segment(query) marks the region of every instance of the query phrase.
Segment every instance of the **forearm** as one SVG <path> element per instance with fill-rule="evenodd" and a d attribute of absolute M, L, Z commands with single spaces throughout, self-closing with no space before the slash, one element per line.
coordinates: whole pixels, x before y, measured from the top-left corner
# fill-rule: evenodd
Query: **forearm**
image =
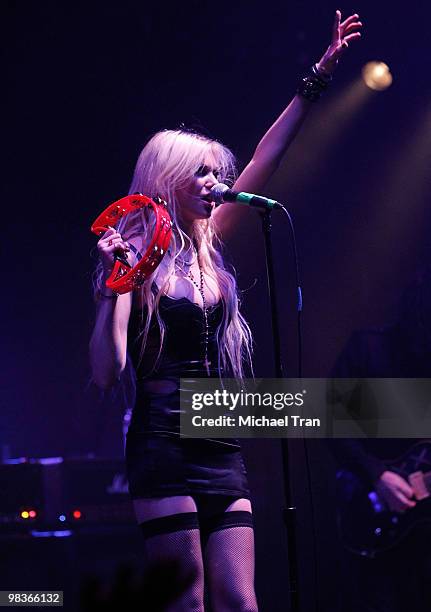
<path fill-rule="evenodd" d="M 90 361 L 94 380 L 97 385 L 105 389 L 113 386 L 124 369 L 126 361 L 126 342 L 124 335 L 121 331 L 118 314 L 118 303 L 119 298 L 115 299 L 101 299 L 98 306 L 95 327 L 90 342 Z"/>
<path fill-rule="evenodd" d="M 261 165 L 266 165 L 271 173 L 277 168 L 285 152 L 296 136 L 310 110 L 313 103 L 299 95 L 296 95 L 275 122 L 264 135 L 257 146 L 252 159 L 254 163 Z"/>
<path fill-rule="evenodd" d="M 353 40 L 360 38 L 360 32 L 356 31 L 362 27 L 357 14 L 352 15 L 341 23 L 341 13 L 337 9 L 334 22 L 331 42 L 322 57 L 300 83 L 297 94 L 275 122 L 264 135 L 257 147 L 251 161 L 238 181 L 240 188 L 246 187 L 248 183 L 261 190 L 277 168 L 285 152 L 296 136 L 312 106 L 313 101 L 317 100 L 330 81 L 343 52 Z"/>
<path fill-rule="evenodd" d="M 286 151 L 296 136 L 311 109 L 312 105 L 320 96 L 331 78 L 329 74 L 314 67 L 309 74 L 302 79 L 297 94 L 265 134 L 258 144 L 251 160 L 239 178 L 234 187 L 237 190 L 257 192 L 262 191 L 278 167 Z"/>

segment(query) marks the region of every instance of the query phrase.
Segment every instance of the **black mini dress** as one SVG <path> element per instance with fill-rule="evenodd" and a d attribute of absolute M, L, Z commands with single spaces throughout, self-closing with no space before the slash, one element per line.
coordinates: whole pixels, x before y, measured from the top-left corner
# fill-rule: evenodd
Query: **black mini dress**
<path fill-rule="evenodd" d="M 128 348 L 136 373 L 136 399 L 126 440 L 126 461 L 130 495 L 134 499 L 197 494 L 224 495 L 237 498 L 250 498 L 246 472 L 238 440 L 196 439 L 180 436 L 180 378 L 207 377 L 208 373 L 203 364 L 204 342 L 204 316 L 202 308 L 185 298 L 174 299 L 168 296 L 161 296 L 158 310 L 166 328 L 161 355 L 157 360 L 160 346 L 159 326 L 153 315 L 144 354 L 140 360 L 142 337 L 140 333 L 147 314 L 139 310 L 132 310 L 128 331 Z M 208 308 L 208 357 L 211 363 L 210 376 L 218 376 L 218 356 L 216 334 L 223 317 L 223 302 Z"/>

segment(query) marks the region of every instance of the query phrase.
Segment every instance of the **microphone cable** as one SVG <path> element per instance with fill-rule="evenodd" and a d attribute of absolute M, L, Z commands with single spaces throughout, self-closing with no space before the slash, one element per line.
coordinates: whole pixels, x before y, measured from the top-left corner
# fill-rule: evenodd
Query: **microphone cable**
<path fill-rule="evenodd" d="M 287 216 L 291 235 L 291 241 L 293 254 L 295 274 L 295 279 L 297 291 L 297 356 L 298 378 L 302 378 L 302 322 L 303 298 L 299 272 L 299 262 L 296 238 L 293 221 L 291 216 L 285 206 L 281 205 L 281 209 L 285 214 Z"/>

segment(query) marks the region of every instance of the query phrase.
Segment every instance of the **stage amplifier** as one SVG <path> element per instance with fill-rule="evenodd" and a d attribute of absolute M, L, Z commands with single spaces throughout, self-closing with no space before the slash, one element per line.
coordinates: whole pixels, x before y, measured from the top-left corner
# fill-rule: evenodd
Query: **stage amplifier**
<path fill-rule="evenodd" d="M 0 463 L 0 529 L 3 533 L 13 530 L 22 532 L 35 531 L 63 531 L 73 528 L 119 524 L 129 524 L 135 521 L 129 494 L 124 462 L 120 459 L 79 457 L 73 458 L 50 457 L 48 458 L 25 458 L 11 459 Z"/>

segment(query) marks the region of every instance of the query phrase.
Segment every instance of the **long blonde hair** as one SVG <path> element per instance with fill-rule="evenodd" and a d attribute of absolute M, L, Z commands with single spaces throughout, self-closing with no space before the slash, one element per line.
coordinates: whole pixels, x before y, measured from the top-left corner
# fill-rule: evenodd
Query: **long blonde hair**
<path fill-rule="evenodd" d="M 201 269 L 216 281 L 221 293 L 223 308 L 223 319 L 216 333 L 217 338 L 219 361 L 218 366 L 219 372 L 230 370 L 233 377 L 242 379 L 244 375 L 244 364 L 248 363 L 251 368 L 252 336 L 249 326 L 239 311 L 239 298 L 234 274 L 226 269 L 221 252 L 221 244 L 212 218 L 194 220 L 191 237 L 184 233 L 180 226 L 180 207 L 177 197 L 177 190 L 185 187 L 197 170 L 209 160 L 220 170 L 220 182 L 233 184 L 236 174 L 235 158 L 230 150 L 220 143 L 197 133 L 183 130 L 164 130 L 155 134 L 144 147 L 138 159 L 129 193 L 142 193 L 150 197 L 161 196 L 168 204 L 168 208 L 173 224 L 173 238 L 162 263 L 140 289 L 142 303 L 147 305 L 146 320 L 142 320 L 142 331 L 141 358 L 144 353 L 153 312 L 157 319 L 160 330 L 160 357 L 165 335 L 165 327 L 159 312 L 160 297 L 166 293 L 169 279 L 175 272 L 175 261 L 191 251 L 194 245 L 198 251 Z M 120 221 L 118 229 L 125 241 L 138 237 L 142 241 L 144 236 L 151 236 L 153 219 L 145 208 L 129 215 Z M 95 289 L 100 289 L 102 276 L 99 265 Z"/>

